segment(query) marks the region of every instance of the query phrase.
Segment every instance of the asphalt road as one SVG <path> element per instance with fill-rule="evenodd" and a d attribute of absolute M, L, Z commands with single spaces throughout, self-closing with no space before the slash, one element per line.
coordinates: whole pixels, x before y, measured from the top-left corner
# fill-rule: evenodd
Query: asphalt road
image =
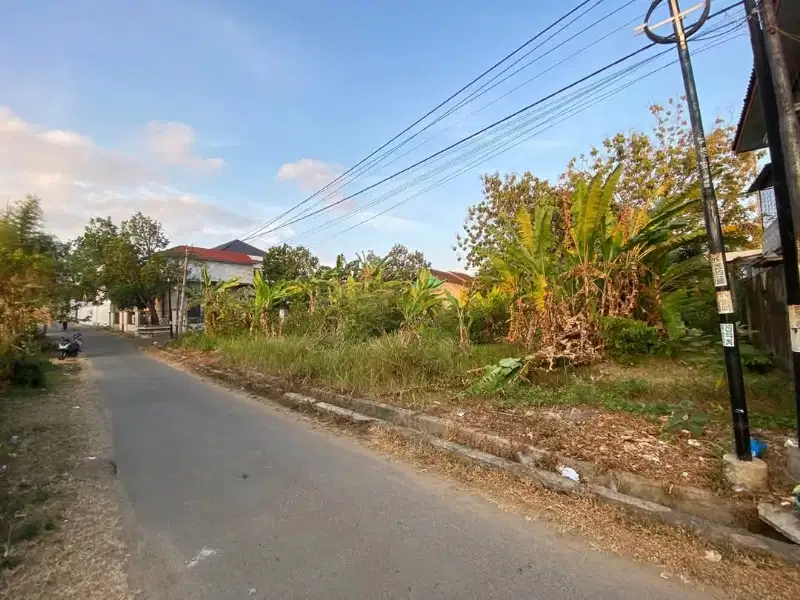
<path fill-rule="evenodd" d="M 579 541 L 513 515 L 429 476 L 370 453 L 354 441 L 316 429 L 308 422 L 165 365 L 141 353 L 135 342 L 106 333 L 86 331 L 84 338 L 91 369 L 105 405 L 123 497 L 125 527 L 131 543 L 133 587 L 141 590 L 140 598 L 224 600 L 251 599 L 481 599 L 665 599 L 705 597 L 684 586 L 660 578 L 658 570 L 592 551 Z"/>

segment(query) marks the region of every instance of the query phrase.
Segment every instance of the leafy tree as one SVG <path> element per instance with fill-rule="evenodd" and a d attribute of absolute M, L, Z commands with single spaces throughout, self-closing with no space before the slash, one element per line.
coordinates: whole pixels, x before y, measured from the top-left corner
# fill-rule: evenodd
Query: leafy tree
<path fill-rule="evenodd" d="M 362 260 L 362 266 L 368 265 L 375 266 L 380 265 L 380 273 L 382 281 L 412 281 L 416 279 L 421 269 L 431 267 L 430 262 L 426 261 L 424 255 L 421 251 L 412 251 L 402 244 L 395 244 L 385 256 L 379 257 L 373 251 L 369 251 Z"/>
<path fill-rule="evenodd" d="M 169 280 L 176 281 L 179 268 L 176 259 L 163 253 L 168 242 L 160 223 L 137 212 L 130 220 L 123 221 L 119 228 L 108 218 L 92 218 L 86 228 L 83 235 L 75 241 L 74 261 L 78 276 L 77 286 L 81 293 L 81 299 L 88 301 L 108 299 L 119 308 L 148 308 L 152 324 L 158 324 L 159 320 L 154 300 L 167 289 Z"/>
<path fill-rule="evenodd" d="M 526 172 L 520 176 L 513 174 L 502 177 L 497 173 L 482 176 L 484 199 L 468 209 L 464 225 L 464 233 L 456 236 L 456 245 L 454 249 L 460 253 L 459 259 L 464 261 L 467 267 L 475 268 L 481 274 L 491 269 L 490 256 L 494 254 L 503 254 L 511 241 L 505 222 L 515 217 L 521 208 L 533 213 L 541 203 L 552 205 L 562 192 L 560 188 L 536 177 L 531 172 Z M 563 225 L 557 213 L 551 224 L 554 236 L 559 240 L 563 235 Z"/>
<path fill-rule="evenodd" d="M 588 179 L 597 172 L 607 176 L 616 166 L 621 166 L 624 172 L 618 184 L 613 206 L 616 213 L 633 208 L 652 208 L 662 202 L 679 202 L 702 197 L 693 140 L 683 98 L 677 100 L 670 98 L 666 105 L 653 104 L 649 109 L 655 120 L 651 133 L 633 131 L 627 134 L 619 133 L 603 141 L 602 148 L 592 147 L 587 155 L 582 155 L 571 162 L 562 180 L 573 184 L 576 177 Z M 757 157 L 756 153 L 736 154 L 731 150 L 736 128 L 718 118 L 707 138 L 708 156 L 727 247 L 757 247 L 760 243 L 761 230 L 757 220 L 757 206 L 754 197 L 742 197 L 743 192 L 751 182 L 755 172 Z M 691 227 L 702 226 L 702 206 L 698 201 L 687 216 L 692 218 Z M 694 253 L 700 253 L 699 244 Z"/>
<path fill-rule="evenodd" d="M 49 320 L 57 309 L 61 311 L 67 288 L 61 275 L 64 246 L 42 230 L 42 212 L 39 199 L 35 196 L 27 196 L 0 213 L 0 354 L 19 356 L 24 350 L 26 340 L 35 328 L 37 322 Z"/>
<path fill-rule="evenodd" d="M 468 209 L 463 234 L 457 236 L 456 248 L 467 265 L 482 273 L 490 269 L 489 256 L 504 253 L 510 241 L 508 224 L 522 207 L 532 214 L 543 203 L 556 207 L 551 224 L 554 243 L 559 245 L 569 227 L 571 194 L 581 180 L 589 181 L 596 173 L 606 177 L 619 165 L 623 168 L 611 206 L 613 213 L 619 216 L 632 209 L 652 210 L 665 203 L 680 203 L 701 197 L 695 152 L 683 102 L 669 99 L 666 106 L 654 105 L 649 108 L 655 122 L 651 132 L 619 133 L 604 140 L 601 148 L 592 147 L 588 153 L 573 159 L 556 184 L 542 180 L 527 172 L 522 175 L 483 175 L 484 199 Z M 728 249 L 756 246 L 760 243 L 755 201 L 741 196 L 754 174 L 756 157 L 752 154 L 736 155 L 731 149 L 735 128 L 719 119 L 707 138 L 708 154 Z M 686 233 L 702 226 L 702 205 L 695 201 L 686 215 Z M 681 249 L 686 257 L 702 254 L 704 241 L 701 237 Z"/>
<path fill-rule="evenodd" d="M 262 271 L 265 281 L 271 285 L 279 281 L 301 280 L 310 278 L 317 270 L 319 266 L 319 259 L 303 246 L 291 246 L 286 243 L 269 248 L 265 253 L 262 264 Z"/>

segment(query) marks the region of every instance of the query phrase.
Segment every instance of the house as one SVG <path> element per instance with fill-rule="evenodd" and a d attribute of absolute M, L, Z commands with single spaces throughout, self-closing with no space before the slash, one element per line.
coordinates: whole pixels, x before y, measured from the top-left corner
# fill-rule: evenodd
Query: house
<path fill-rule="evenodd" d="M 203 268 L 205 267 L 212 282 L 216 283 L 238 278 L 240 286 L 245 287 L 253 285 L 255 271 L 260 269 L 263 254 L 261 250 L 238 240 L 234 240 L 215 248 L 206 248 L 182 245 L 164 251 L 179 261 L 187 260 L 187 297 L 183 299 L 185 308 L 193 290 L 199 290 Z M 179 292 L 182 281 L 171 282 L 169 290 L 156 299 L 156 308 L 159 318 L 159 326 L 152 325 L 148 311 L 136 310 L 112 311 L 111 326 L 119 330 L 142 335 L 162 330 L 169 326 L 170 321 L 176 323 L 178 318 Z M 202 324 L 202 315 L 200 306 L 190 306 L 184 312 L 184 322 L 190 326 Z M 241 252 L 222 248 L 237 248 Z"/>
<path fill-rule="evenodd" d="M 468 288 L 474 278 L 463 272 L 439 270 L 437 269 L 430 269 L 431 275 L 444 282 L 437 291 L 440 295 L 444 296 L 446 291 L 450 291 L 454 296 L 458 297 L 464 289 Z"/>
<path fill-rule="evenodd" d="M 772 355 L 776 363 L 788 370 L 791 364 L 791 345 L 789 335 L 786 290 L 784 282 L 784 266 L 779 236 L 772 164 L 765 164 L 746 192 L 757 195 L 763 231 L 761 252 L 744 255 L 729 254 L 728 261 L 740 272 L 739 297 L 744 299 L 743 314 L 753 343 Z M 757 78 L 754 70 L 746 90 L 743 110 L 735 132 L 733 150 L 739 154 L 768 148 L 766 123 L 762 108 Z M 796 107 L 800 107 L 800 45 L 791 38 L 800 36 L 800 3 L 783 0 L 777 6 L 777 21 L 782 33 L 783 49 L 790 78 L 794 83 L 794 96 Z"/>

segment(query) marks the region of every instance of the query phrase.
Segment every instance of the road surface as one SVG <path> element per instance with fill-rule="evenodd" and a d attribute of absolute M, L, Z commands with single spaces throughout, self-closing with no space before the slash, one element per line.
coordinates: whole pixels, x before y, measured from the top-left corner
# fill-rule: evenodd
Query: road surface
<path fill-rule="evenodd" d="M 703 598 L 698 592 L 659 577 L 658 570 L 588 550 L 581 542 L 510 514 L 436 479 L 370 453 L 354 441 L 316 429 L 304 420 L 174 369 L 142 353 L 134 341 L 98 331 L 85 332 L 85 346 L 111 432 L 113 452 L 124 497 L 125 528 L 132 548 L 131 585 L 141 590 L 140 598 L 221 600 L 296 599 L 366 600 L 385 599 L 521 600 Z"/>

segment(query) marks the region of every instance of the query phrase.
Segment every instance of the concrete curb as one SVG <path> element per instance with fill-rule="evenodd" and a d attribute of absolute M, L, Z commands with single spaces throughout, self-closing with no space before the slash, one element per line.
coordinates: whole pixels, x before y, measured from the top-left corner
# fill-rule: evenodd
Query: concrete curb
<path fill-rule="evenodd" d="M 288 391 L 292 386 L 280 378 L 260 375 L 258 385 L 251 382 L 246 387 L 258 395 L 269 394 L 269 398 L 288 408 L 299 410 L 312 410 L 320 414 L 359 425 L 379 425 L 389 427 L 403 436 L 457 456 L 469 462 L 532 480 L 549 489 L 564 493 L 590 493 L 603 502 L 621 507 L 637 518 L 660 521 L 665 524 L 689 530 L 724 547 L 776 557 L 794 565 L 800 565 L 800 546 L 780 541 L 681 511 L 647 499 L 629 495 L 620 491 L 621 475 L 661 487 L 638 476 L 626 473 L 614 473 L 603 482 L 610 481 L 611 486 L 594 483 L 578 483 L 551 471 L 536 467 L 543 460 L 553 460 L 559 457 L 546 451 L 515 443 L 505 438 L 465 428 L 446 420 L 378 402 L 343 395 L 315 388 L 304 390 L 306 394 Z M 519 463 L 489 452 L 444 439 L 454 433 L 466 437 L 470 437 L 480 445 L 500 449 L 501 453 L 513 456 L 520 452 Z M 232 381 L 227 372 L 214 369 L 192 369 L 198 372 L 225 381 Z M 178 362 L 164 350 L 158 352 L 167 364 Z M 584 469 L 593 466 L 579 461 L 569 461 Z"/>

